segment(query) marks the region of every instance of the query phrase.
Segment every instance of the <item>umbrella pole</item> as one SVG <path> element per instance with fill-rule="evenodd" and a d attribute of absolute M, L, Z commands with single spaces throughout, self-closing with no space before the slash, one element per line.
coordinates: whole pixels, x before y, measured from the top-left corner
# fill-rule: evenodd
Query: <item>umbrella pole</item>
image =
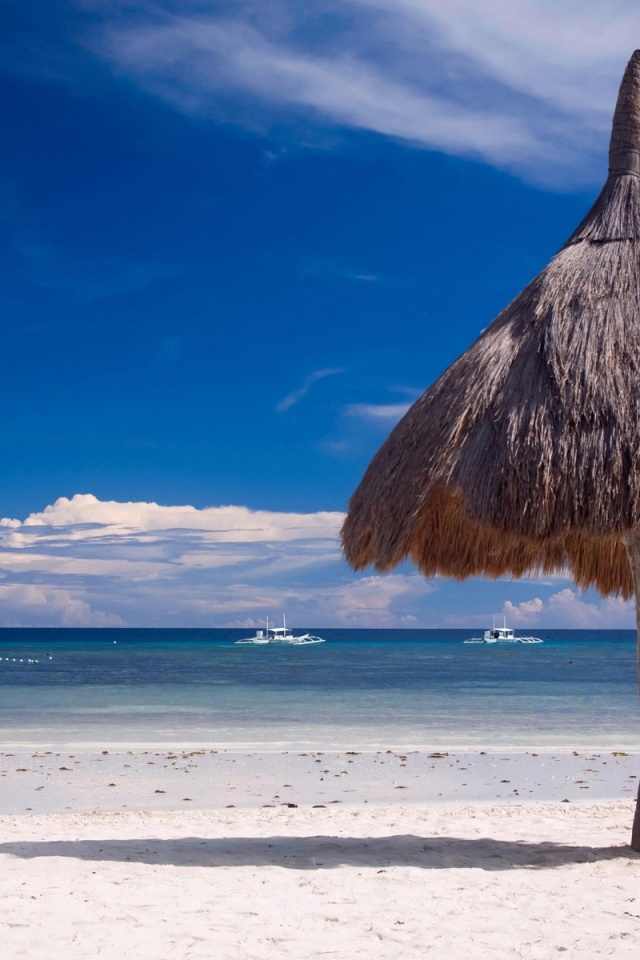
<path fill-rule="evenodd" d="M 640 684 L 640 555 L 640 533 L 632 535 L 627 535 L 624 540 L 633 580 L 636 603 L 637 647 L 638 679 Z M 639 788 L 632 831 L 631 846 L 633 850 L 640 852 L 640 788 Z"/>

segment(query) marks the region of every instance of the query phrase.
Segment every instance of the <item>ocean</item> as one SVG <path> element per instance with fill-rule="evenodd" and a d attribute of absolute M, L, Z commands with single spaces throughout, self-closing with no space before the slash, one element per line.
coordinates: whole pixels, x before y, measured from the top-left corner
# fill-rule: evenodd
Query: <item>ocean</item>
<path fill-rule="evenodd" d="M 327 642 L 310 646 L 237 646 L 233 643 L 251 630 L 3 629 L 0 633 L 0 742 L 5 747 L 57 745 L 92 748 L 100 744 L 127 746 L 189 744 L 232 749 L 276 750 L 296 747 L 378 749 L 382 747 L 480 749 L 640 749 L 640 713 L 636 677 L 635 631 L 535 631 L 546 642 L 538 645 L 463 645 L 463 641 L 477 630 L 316 630 Z"/>

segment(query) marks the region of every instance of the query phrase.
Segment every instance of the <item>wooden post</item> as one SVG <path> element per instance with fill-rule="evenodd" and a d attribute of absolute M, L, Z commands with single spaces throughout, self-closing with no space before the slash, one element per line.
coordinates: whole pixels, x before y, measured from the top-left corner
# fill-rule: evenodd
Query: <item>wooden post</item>
<path fill-rule="evenodd" d="M 625 535 L 624 540 L 633 580 L 636 603 L 637 649 L 638 682 L 640 683 L 640 532 Z M 639 788 L 632 831 L 631 846 L 633 850 L 640 852 L 640 788 Z"/>

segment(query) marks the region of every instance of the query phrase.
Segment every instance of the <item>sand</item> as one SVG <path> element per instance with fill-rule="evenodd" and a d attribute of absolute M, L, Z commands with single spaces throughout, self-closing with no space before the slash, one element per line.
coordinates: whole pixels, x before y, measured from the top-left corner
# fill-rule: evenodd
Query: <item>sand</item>
<path fill-rule="evenodd" d="M 378 753 L 236 754 L 136 749 L 0 756 L 0 940 L 3 958 L 129 958 L 163 960 L 170 958 L 340 958 L 468 958 L 640 957 L 640 857 L 627 847 L 635 802 L 621 790 L 632 791 L 639 758 L 604 753 L 478 754 Z"/>

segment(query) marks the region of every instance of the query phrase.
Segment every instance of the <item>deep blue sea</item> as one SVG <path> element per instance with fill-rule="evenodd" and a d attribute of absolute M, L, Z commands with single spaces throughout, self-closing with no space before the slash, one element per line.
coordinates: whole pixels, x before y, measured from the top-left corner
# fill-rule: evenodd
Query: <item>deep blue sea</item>
<path fill-rule="evenodd" d="M 247 634 L 247 630 L 0 629 L 0 745 L 91 744 L 206 744 L 212 747 L 278 749 L 295 746 L 380 748 L 384 746 L 481 748 L 590 747 L 640 749 L 640 713 L 636 677 L 635 633 L 631 631 L 538 631 L 543 645 L 463 645 L 463 641 L 478 630 L 317 630 L 328 642 L 311 646 L 236 646 L 233 641 Z"/>

